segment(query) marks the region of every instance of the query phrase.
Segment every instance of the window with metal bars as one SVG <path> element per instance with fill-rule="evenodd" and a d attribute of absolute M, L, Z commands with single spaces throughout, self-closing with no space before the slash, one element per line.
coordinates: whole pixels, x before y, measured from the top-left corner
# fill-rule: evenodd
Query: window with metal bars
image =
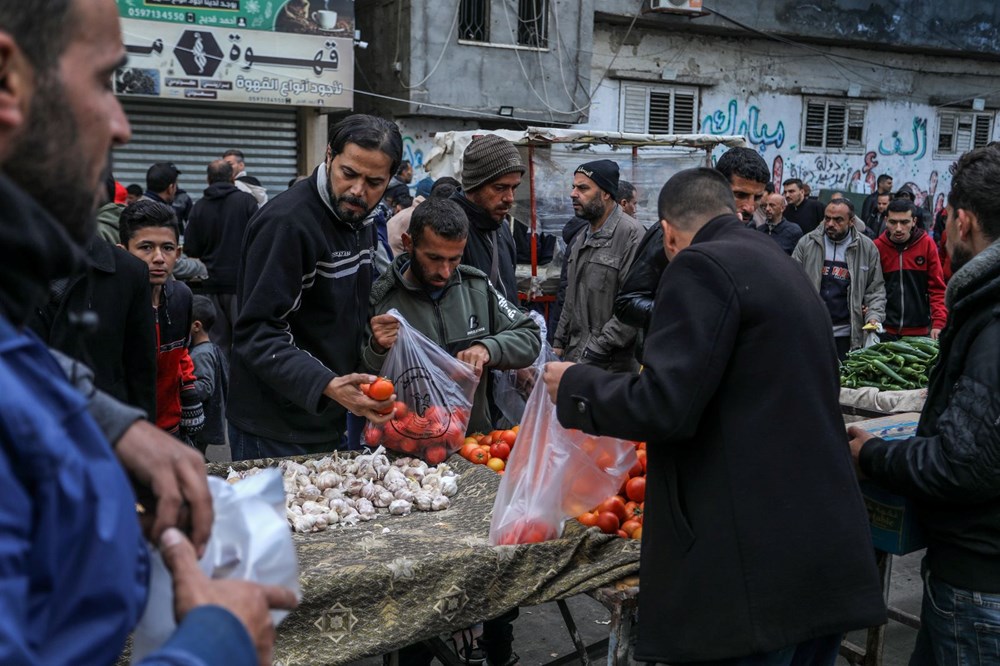
<path fill-rule="evenodd" d="M 547 0 L 518 0 L 518 18 L 517 41 L 519 45 L 540 48 L 547 48 Z"/>
<path fill-rule="evenodd" d="M 969 150 L 987 145 L 992 139 L 992 130 L 994 122 L 994 114 L 988 112 L 982 113 L 941 110 L 938 115 L 938 131 L 937 154 L 955 155 L 963 153 Z"/>
<path fill-rule="evenodd" d="M 459 11 L 459 39 L 463 40 L 489 42 L 489 0 L 460 0 Z"/>
<path fill-rule="evenodd" d="M 854 151 L 861 152 L 864 148 L 865 122 L 867 106 L 864 102 L 851 102 L 810 99 L 806 100 L 801 144 L 804 149 L 843 149 L 849 152 Z"/>
<path fill-rule="evenodd" d="M 692 133 L 696 131 L 696 89 L 688 88 L 657 87 L 623 83 L 621 88 L 620 111 L 620 129 L 624 132 L 666 134 Z"/>

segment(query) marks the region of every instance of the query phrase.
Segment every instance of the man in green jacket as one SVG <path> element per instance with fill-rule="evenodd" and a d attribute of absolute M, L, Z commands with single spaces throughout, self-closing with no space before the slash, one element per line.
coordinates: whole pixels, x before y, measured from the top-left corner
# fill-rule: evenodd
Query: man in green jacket
<path fill-rule="evenodd" d="M 470 364 L 480 376 L 487 367 L 504 370 L 528 367 L 536 358 L 540 349 L 540 331 L 535 323 L 496 291 L 483 272 L 460 263 L 469 234 L 468 220 L 459 206 L 449 199 L 430 198 L 414 210 L 408 231 L 402 237 L 406 252 L 395 260 L 390 268 L 372 287 L 369 305 L 370 316 L 368 343 L 362 351 L 364 368 L 374 373 L 379 372 L 397 336 L 399 324 L 395 318 L 385 313 L 394 307 L 415 328 L 460 360 Z M 474 398 L 468 432 L 487 432 L 494 429 L 488 403 L 488 381 L 479 381 Z"/>

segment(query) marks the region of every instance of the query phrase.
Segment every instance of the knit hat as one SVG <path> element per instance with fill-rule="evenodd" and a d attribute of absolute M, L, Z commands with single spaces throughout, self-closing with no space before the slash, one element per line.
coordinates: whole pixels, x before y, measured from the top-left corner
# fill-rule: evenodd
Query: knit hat
<path fill-rule="evenodd" d="M 461 179 L 463 190 L 469 192 L 502 176 L 514 172 L 524 174 L 526 170 L 513 143 L 495 134 L 486 134 L 473 138 L 464 152 Z"/>
<path fill-rule="evenodd" d="M 603 190 L 610 194 L 613 198 L 617 199 L 618 194 L 619 176 L 619 168 L 617 163 L 610 160 L 604 159 L 590 162 L 581 165 L 576 169 L 574 173 L 579 173 L 589 178 Z"/>

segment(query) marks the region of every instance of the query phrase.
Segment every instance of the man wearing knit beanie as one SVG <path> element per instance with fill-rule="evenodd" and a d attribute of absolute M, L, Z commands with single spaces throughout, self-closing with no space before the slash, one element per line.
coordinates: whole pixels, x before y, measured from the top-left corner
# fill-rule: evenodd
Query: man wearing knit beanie
<path fill-rule="evenodd" d="M 508 216 L 514 202 L 514 194 L 526 169 L 514 144 L 498 135 L 485 134 L 474 138 L 463 153 L 463 167 L 461 175 L 462 191 L 454 193 L 451 198 L 461 206 L 469 221 L 469 236 L 462 262 L 486 273 L 493 285 L 502 296 L 513 302 L 517 303 L 517 285 L 515 273 L 516 251 Z"/>
<path fill-rule="evenodd" d="M 636 220 L 625 213 L 618 204 L 619 168 L 614 161 L 603 159 L 582 164 L 575 170 L 571 197 L 575 215 L 589 222 L 589 227 L 575 237 L 568 251 L 566 297 L 553 341 L 554 351 L 565 360 L 593 364 L 612 371 L 631 371 L 639 369 L 632 353 L 638 330 L 621 322 L 613 313 L 614 301 L 623 280 L 631 265 L 644 230 Z"/>

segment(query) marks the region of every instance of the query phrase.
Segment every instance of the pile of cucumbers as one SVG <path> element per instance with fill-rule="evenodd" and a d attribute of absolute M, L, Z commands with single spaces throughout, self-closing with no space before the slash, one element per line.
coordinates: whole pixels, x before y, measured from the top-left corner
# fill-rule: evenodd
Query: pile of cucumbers
<path fill-rule="evenodd" d="M 928 337 L 904 337 L 898 341 L 881 342 L 867 348 L 850 352 L 841 365 L 841 386 L 845 388 L 873 387 L 880 390 L 893 391 L 927 388 L 929 374 L 938 357 L 938 342 Z"/>

